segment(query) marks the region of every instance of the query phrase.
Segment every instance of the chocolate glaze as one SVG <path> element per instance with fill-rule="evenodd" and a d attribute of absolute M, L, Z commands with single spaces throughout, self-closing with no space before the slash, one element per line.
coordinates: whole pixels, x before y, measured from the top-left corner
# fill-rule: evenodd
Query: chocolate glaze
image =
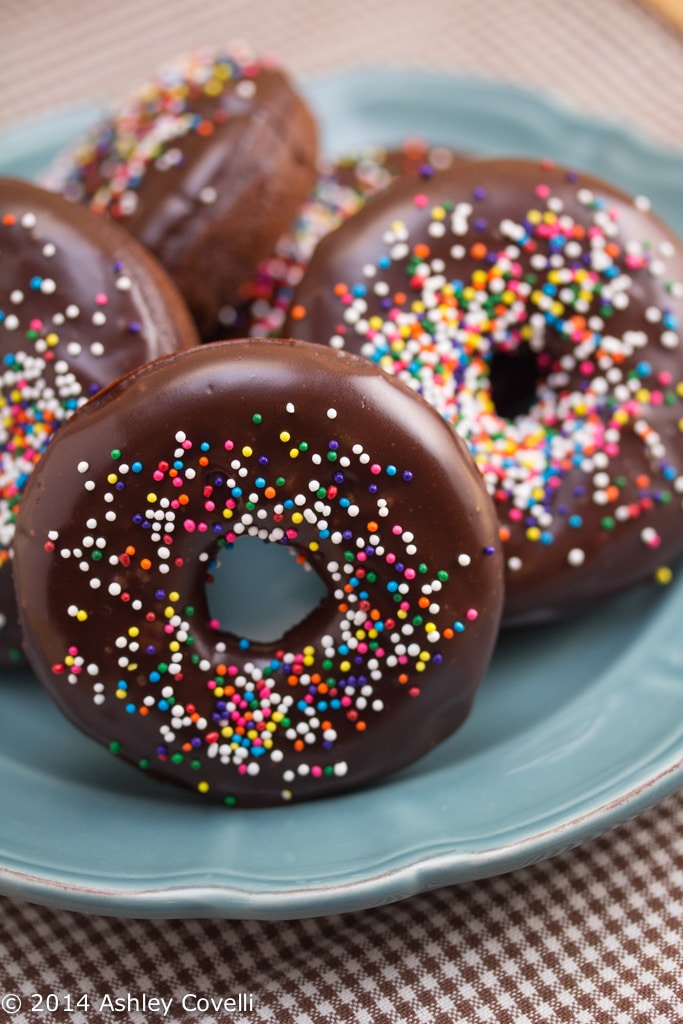
<path fill-rule="evenodd" d="M 220 342 L 156 361 L 117 382 L 77 413 L 59 433 L 34 474 L 19 516 L 15 562 L 27 651 L 38 677 L 71 721 L 135 765 L 228 803 L 264 805 L 328 794 L 371 781 L 412 761 L 450 734 L 464 720 L 493 649 L 502 605 L 502 566 L 494 510 L 466 448 L 429 405 L 360 357 L 298 342 L 255 340 Z M 223 632 L 209 617 L 204 581 L 222 547 L 238 543 L 243 535 L 292 546 L 327 585 L 327 595 L 312 613 L 273 643 L 255 642 Z"/>
<path fill-rule="evenodd" d="M 27 477 L 53 433 L 72 412 L 105 385 L 146 360 L 198 343 L 195 329 L 180 295 L 160 267 L 126 232 L 59 197 L 23 181 L 0 179 L 0 337 L 2 416 L 0 423 L 0 614 L 4 623 L 0 638 L 0 662 L 19 663 L 22 659 L 10 565 L 16 510 Z"/>
<path fill-rule="evenodd" d="M 318 134 L 312 114 L 283 71 L 229 52 L 191 54 L 131 97 L 76 147 L 52 178 L 52 184 L 67 195 L 117 219 L 158 258 L 178 284 L 203 335 L 212 333 L 221 307 L 235 299 L 239 287 L 291 223 L 314 181 Z"/>
<path fill-rule="evenodd" d="M 237 305 L 228 303 L 220 310 L 215 338 L 203 339 L 208 341 L 229 338 L 279 336 L 295 290 L 317 245 L 321 239 L 364 206 L 366 202 L 385 188 L 397 177 L 429 178 L 436 170 L 451 167 L 467 157 L 445 146 L 434 146 L 417 139 L 408 139 L 396 149 L 372 146 L 333 161 L 320 159 L 315 186 L 287 231 L 279 239 L 273 252 L 260 261 L 253 275 L 240 286 Z"/>
<path fill-rule="evenodd" d="M 682 549 L 683 436 L 681 432 L 683 352 L 679 337 L 683 298 L 683 252 L 680 243 L 646 205 L 587 175 L 532 161 L 497 160 L 464 163 L 419 185 L 399 181 L 321 243 L 294 298 L 284 334 L 361 353 L 423 393 L 466 439 L 496 503 L 507 557 L 505 623 L 534 622 L 561 616 L 654 575 L 665 582 L 667 565 Z M 520 373 L 491 382 L 491 365 L 503 352 L 512 367 L 518 352 Z M 495 408 L 491 395 L 509 415 Z"/>

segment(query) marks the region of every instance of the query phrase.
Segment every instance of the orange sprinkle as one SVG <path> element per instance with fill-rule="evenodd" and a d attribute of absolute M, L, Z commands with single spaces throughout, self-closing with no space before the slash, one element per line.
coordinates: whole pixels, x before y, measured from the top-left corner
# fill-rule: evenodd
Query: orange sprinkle
<path fill-rule="evenodd" d="M 306 307 L 300 304 L 297 304 L 291 307 L 290 313 L 291 317 L 295 320 L 301 320 L 305 318 L 306 314 Z"/>
<path fill-rule="evenodd" d="M 294 749 L 299 752 L 303 750 L 304 748 L 304 741 L 300 739 L 297 739 L 294 743 Z"/>
<path fill-rule="evenodd" d="M 356 724 L 355 728 L 359 731 L 365 731 L 367 727 L 365 722 L 363 721 L 358 721 Z"/>
<path fill-rule="evenodd" d="M 214 126 L 212 122 L 207 120 L 203 120 L 196 128 L 197 133 L 201 136 L 209 136 L 213 134 L 214 130 Z"/>
<path fill-rule="evenodd" d="M 201 456 L 198 461 L 200 465 L 204 466 L 208 465 L 209 461 L 207 456 Z"/>
<path fill-rule="evenodd" d="M 271 499 L 275 497 L 276 493 L 275 487 L 269 486 L 264 490 L 265 497 Z"/>
<path fill-rule="evenodd" d="M 430 248 L 427 244 L 423 243 L 418 243 L 414 248 L 414 252 L 416 256 L 420 259 L 426 259 L 430 254 Z"/>
<path fill-rule="evenodd" d="M 641 489 L 649 487 L 650 482 L 650 477 L 644 474 L 640 474 L 635 480 L 636 486 Z"/>
<path fill-rule="evenodd" d="M 152 565 L 151 560 L 147 558 L 143 558 L 140 562 L 140 565 L 143 570 L 149 570 Z"/>
<path fill-rule="evenodd" d="M 16 216 L 10 213 L 6 213 L 2 219 L 2 223 L 6 226 L 13 226 L 16 222 Z"/>
<path fill-rule="evenodd" d="M 393 296 L 393 300 L 395 304 L 400 306 L 405 304 L 407 300 L 406 293 L 398 292 Z"/>
<path fill-rule="evenodd" d="M 472 258 L 477 259 L 484 259 L 487 253 L 487 248 L 485 244 L 481 242 L 477 242 L 472 245 L 470 251 Z"/>
<path fill-rule="evenodd" d="M 418 603 L 419 607 L 424 608 L 428 607 L 430 602 L 428 597 L 424 596 L 423 596 L 419 598 Z"/>
<path fill-rule="evenodd" d="M 409 680 L 408 674 L 402 673 L 398 678 L 399 683 L 404 684 L 406 684 Z"/>
<path fill-rule="evenodd" d="M 504 525 L 499 528 L 499 535 L 500 539 L 504 542 L 510 539 L 510 529 Z"/>
<path fill-rule="evenodd" d="M 136 550 L 134 546 L 130 545 L 126 547 L 125 552 L 127 555 L 132 556 L 135 554 Z"/>
<path fill-rule="evenodd" d="M 179 504 L 183 505 L 187 505 L 188 504 L 190 499 L 188 495 L 184 493 L 181 493 L 178 498 Z"/>
<path fill-rule="evenodd" d="M 334 286 L 334 294 L 340 297 L 344 295 L 347 291 L 347 287 L 344 283 L 339 283 Z"/>
<path fill-rule="evenodd" d="M 378 523 L 374 521 L 372 521 L 367 524 L 367 528 L 369 532 L 373 533 L 378 531 L 379 527 Z"/>
<path fill-rule="evenodd" d="M 223 676 L 227 673 L 227 668 L 225 664 L 222 663 L 217 666 L 215 671 L 217 675 Z"/>

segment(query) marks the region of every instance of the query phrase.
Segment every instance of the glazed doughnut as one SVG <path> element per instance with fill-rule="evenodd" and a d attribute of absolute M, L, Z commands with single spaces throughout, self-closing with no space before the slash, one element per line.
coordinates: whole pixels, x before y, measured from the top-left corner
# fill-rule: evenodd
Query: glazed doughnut
<path fill-rule="evenodd" d="M 532 622 L 560 616 L 650 577 L 666 583 L 683 544 L 682 348 L 680 344 L 683 268 L 681 244 L 640 198 L 632 198 L 591 177 L 545 163 L 497 160 L 465 163 L 424 183 L 397 182 L 321 243 L 295 296 L 285 334 L 361 353 L 423 394 L 466 440 L 497 507 L 506 559 L 505 624 Z"/>
<path fill-rule="evenodd" d="M 227 338 L 280 336 L 296 285 L 301 279 L 316 246 L 322 238 L 359 210 L 368 200 L 388 186 L 398 176 L 428 178 L 437 170 L 450 167 L 467 157 L 445 146 L 432 146 L 417 138 L 408 138 L 395 150 L 374 146 L 332 161 L 321 159 L 315 186 L 288 231 L 279 239 L 274 252 L 260 262 L 253 276 L 240 286 L 237 305 L 227 303 L 219 312 L 216 340 Z"/>
<path fill-rule="evenodd" d="M 234 46 L 220 51 L 200 50 L 184 55 L 115 108 L 112 114 L 59 159 L 44 179 L 48 186 L 119 221 L 158 258 L 178 284 L 203 335 L 213 332 L 220 308 L 235 300 L 238 286 L 252 274 L 259 260 L 267 255 L 292 222 L 314 183 L 318 133 L 312 114 L 283 71 L 267 60 L 257 60 L 244 46 Z"/>
<path fill-rule="evenodd" d="M 428 404 L 362 358 L 303 343 L 255 340 L 217 342 L 147 364 L 93 399 L 60 431 L 36 470 L 21 508 L 16 543 L 16 579 L 28 654 L 39 678 L 70 720 L 129 762 L 228 804 L 264 805 L 328 794 L 371 781 L 416 759 L 453 731 L 465 717 L 494 645 L 502 603 L 502 558 L 498 551 L 496 514 L 466 447 Z M 291 548 L 319 575 L 327 590 L 320 604 L 273 643 L 233 634 L 209 614 L 204 579 L 220 553 L 229 567 L 228 550 L 246 535 Z"/>
<path fill-rule="evenodd" d="M 22 656 L 10 566 L 17 508 L 27 479 L 56 428 L 102 386 L 149 359 L 199 342 L 192 321 L 175 287 L 148 254 L 126 232 L 55 195 L 19 180 L 0 179 L 0 450 L 0 663 L 20 663 Z"/>

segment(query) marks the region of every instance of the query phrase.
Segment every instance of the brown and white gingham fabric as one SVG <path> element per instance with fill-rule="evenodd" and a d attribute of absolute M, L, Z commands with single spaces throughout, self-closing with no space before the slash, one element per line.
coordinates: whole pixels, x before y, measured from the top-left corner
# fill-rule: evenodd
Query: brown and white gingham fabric
<path fill-rule="evenodd" d="M 235 1021 L 244 1024 L 673 1024 L 683 1021 L 683 791 L 604 836 L 546 862 L 501 877 L 442 889 L 382 908 L 295 922 L 139 921 L 70 913 L 0 898 L 0 994 L 17 993 L 25 1011 L 13 1016 L 0 1010 L 0 1022 L 67 1021 L 73 1024 Z M 683 41 L 634 0 L 319 0 L 68 0 L 0 0 L 0 125 L 43 113 L 51 106 L 90 102 L 122 93 L 164 59 L 191 46 L 241 37 L 261 52 L 272 51 L 298 76 L 359 66 L 414 67 L 501 78 L 559 95 L 588 115 L 617 118 L 669 146 L 683 148 Z M 249 1008 L 236 1012 L 193 1012 L 192 998 L 183 1010 L 183 994 L 218 999 L 248 995 Z M 169 1012 L 115 1010 L 117 998 L 172 1000 Z M 32 992 L 59 997 L 61 1010 L 30 1013 Z M 88 1011 L 76 1006 L 81 995 L 88 995 Z"/>
<path fill-rule="evenodd" d="M 446 888 L 385 907 L 347 914 L 290 922 L 166 920 L 123 920 L 51 910 L 7 900 L 0 901 L 0 991 L 19 993 L 27 1006 L 33 992 L 90 996 L 90 1010 L 24 1018 L 87 1024 L 127 1020 L 133 1023 L 238 1021 L 242 1024 L 574 1024 L 678 1024 L 683 1018 L 683 796 L 682 792 L 607 835 L 553 859 L 501 877 Z M 182 1009 L 183 996 L 234 997 L 241 992 L 249 996 L 251 1009 L 244 1013 L 196 1014 Z M 99 1011 L 103 1002 L 145 995 L 174 1002 L 168 1015 Z"/>

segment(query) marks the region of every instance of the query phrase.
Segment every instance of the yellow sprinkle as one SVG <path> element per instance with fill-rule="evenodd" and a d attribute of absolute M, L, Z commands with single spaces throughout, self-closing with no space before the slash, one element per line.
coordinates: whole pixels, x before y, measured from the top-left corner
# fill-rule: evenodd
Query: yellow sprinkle
<path fill-rule="evenodd" d="M 297 448 L 294 448 L 290 449 L 289 454 L 290 458 L 294 459 L 298 458 L 299 454 L 299 450 Z"/>
<path fill-rule="evenodd" d="M 84 610 L 80 609 L 76 615 L 76 619 L 80 622 L 86 621 L 88 617 L 88 613 Z"/>
<path fill-rule="evenodd" d="M 281 441 L 284 443 L 286 443 L 290 441 L 291 437 L 290 433 L 287 431 L 282 431 L 279 436 Z"/>
<path fill-rule="evenodd" d="M 434 622 L 429 622 L 425 624 L 425 632 L 430 633 L 436 630 L 436 626 Z"/>
<path fill-rule="evenodd" d="M 528 528 L 526 532 L 526 536 L 528 540 L 534 542 L 539 540 L 541 535 L 541 530 L 537 527 L 533 526 Z"/>
<path fill-rule="evenodd" d="M 118 689 L 115 692 L 116 697 L 120 699 L 122 699 L 126 698 L 128 694 L 126 690 Z"/>
<path fill-rule="evenodd" d="M 170 619 L 175 614 L 175 610 L 172 606 L 167 606 L 164 611 L 164 613 L 165 617 Z"/>
<path fill-rule="evenodd" d="M 243 456 L 248 458 L 249 457 L 253 454 L 253 449 L 249 446 L 247 445 L 242 448 L 242 454 Z"/>
<path fill-rule="evenodd" d="M 207 96 L 214 97 L 219 96 L 223 90 L 223 84 L 214 78 L 208 81 L 204 86 L 203 90 Z"/>
<path fill-rule="evenodd" d="M 157 497 L 156 493 L 152 492 L 151 492 L 147 494 L 147 499 L 146 497 L 147 502 L 151 503 L 155 503 L 157 501 Z"/>
<path fill-rule="evenodd" d="M 174 653 L 180 650 L 180 645 L 179 641 L 175 640 L 169 643 L 169 650 Z"/>
<path fill-rule="evenodd" d="M 113 473 L 109 473 L 107 477 L 107 482 L 112 485 L 116 483 L 118 479 L 118 478 L 117 474 Z"/>
<path fill-rule="evenodd" d="M 415 666 L 415 670 L 419 672 L 421 672 L 425 670 L 426 666 L 425 662 L 419 661 L 418 661 Z"/>
<path fill-rule="evenodd" d="M 129 628 L 128 633 L 129 636 L 134 637 L 138 636 L 140 631 L 138 626 L 133 626 Z"/>
<path fill-rule="evenodd" d="M 441 205 L 432 209 L 431 213 L 432 219 L 439 221 L 443 221 L 446 217 L 446 211 Z"/>
<path fill-rule="evenodd" d="M 350 671 L 351 667 L 351 663 L 350 662 L 345 660 L 345 661 L 341 662 L 340 667 L 341 671 L 345 672 Z"/>
<path fill-rule="evenodd" d="M 671 581 L 673 577 L 673 573 L 670 568 L 665 566 L 657 569 L 655 575 L 656 582 L 662 585 L 668 585 Z"/>
<path fill-rule="evenodd" d="M 297 525 L 301 523 L 304 518 L 302 512 L 293 512 L 291 518 L 292 523 Z"/>
<path fill-rule="evenodd" d="M 50 347 L 54 347 L 58 344 L 59 340 L 58 334 L 52 332 L 46 336 L 45 340 Z"/>
<path fill-rule="evenodd" d="M 316 541 L 311 541 L 308 546 L 309 546 L 309 550 L 313 551 L 315 552 L 319 550 L 319 543 Z"/>
<path fill-rule="evenodd" d="M 180 595 L 177 591 L 173 591 L 169 593 L 169 600 L 174 601 L 174 602 L 179 600 L 180 596 Z"/>
<path fill-rule="evenodd" d="M 199 782 L 197 788 L 200 793 L 207 793 L 210 788 L 209 783 L 205 781 Z"/>

